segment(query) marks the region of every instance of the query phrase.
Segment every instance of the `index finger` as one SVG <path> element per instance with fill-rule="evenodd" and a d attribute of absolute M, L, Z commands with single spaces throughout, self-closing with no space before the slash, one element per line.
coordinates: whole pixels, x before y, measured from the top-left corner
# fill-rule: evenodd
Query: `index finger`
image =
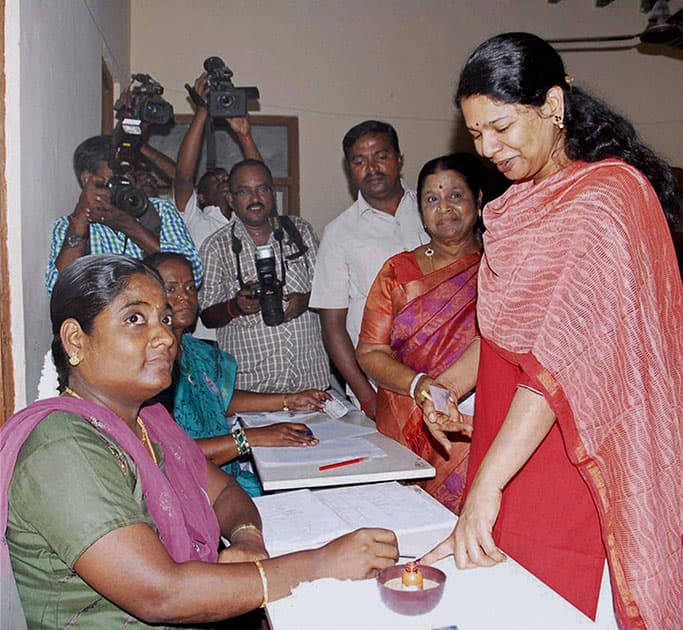
<path fill-rule="evenodd" d="M 454 553 L 454 545 L 453 532 L 448 537 L 428 552 L 419 561 L 420 563 L 427 564 L 432 564 Z"/>

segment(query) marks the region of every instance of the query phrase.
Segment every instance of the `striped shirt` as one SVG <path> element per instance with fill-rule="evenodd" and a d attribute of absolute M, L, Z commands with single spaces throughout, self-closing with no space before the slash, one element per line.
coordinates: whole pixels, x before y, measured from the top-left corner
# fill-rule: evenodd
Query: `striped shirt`
<path fill-rule="evenodd" d="M 221 349 L 235 356 L 237 363 L 236 389 L 262 392 L 295 392 L 312 388 L 325 389 L 329 384 L 329 361 L 323 346 L 319 316 L 308 310 L 297 318 L 273 327 L 265 326 L 260 312 L 231 320 L 227 325 L 217 330 L 217 341 Z M 235 255 L 232 250 L 232 225 L 228 225 L 206 239 L 200 249 L 205 267 L 205 280 L 199 295 L 199 303 L 202 310 L 234 297 L 240 288 Z M 284 294 L 310 292 L 318 243 L 318 239 L 310 224 L 298 217 L 291 217 L 309 249 L 304 256 L 287 261 Z M 255 247 L 240 219 L 234 218 L 235 235 L 242 243 L 240 262 L 244 283 L 257 281 L 254 259 Z M 280 279 L 280 249 L 272 234 L 269 240 L 275 253 L 277 274 Z M 283 243 L 285 257 L 298 251 L 286 234 Z"/>
<path fill-rule="evenodd" d="M 183 255 L 191 262 L 195 279 L 198 285 L 202 282 L 203 271 L 201 259 L 182 219 L 172 202 L 158 198 L 151 199 L 161 219 L 160 252 L 173 252 Z M 123 233 L 99 223 L 92 223 L 89 227 L 89 254 L 121 254 L 137 259 L 142 259 L 147 255 L 140 247 Z M 46 274 L 46 287 L 50 295 L 59 273 L 55 265 L 56 260 L 62 248 L 69 225 L 68 216 L 62 216 L 57 219 L 53 228 L 50 257 L 48 262 Z"/>

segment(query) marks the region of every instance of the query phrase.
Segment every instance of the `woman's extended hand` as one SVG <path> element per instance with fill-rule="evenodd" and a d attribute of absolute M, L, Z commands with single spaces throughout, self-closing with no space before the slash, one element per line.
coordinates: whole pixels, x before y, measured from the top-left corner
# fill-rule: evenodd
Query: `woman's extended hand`
<path fill-rule="evenodd" d="M 492 529 L 499 512 L 502 494 L 500 490 L 479 488 L 473 485 L 468 495 L 458 521 L 451 535 L 424 556 L 421 561 L 428 565 L 451 554 L 455 556 L 456 566 L 460 569 L 473 568 L 479 566 L 492 566 L 506 559 L 505 554 L 498 549 L 492 537 Z"/>
<path fill-rule="evenodd" d="M 314 389 L 310 389 L 296 393 L 287 395 L 287 403 L 289 408 L 294 411 L 322 411 L 324 402 L 332 398 L 332 396 L 326 392 Z"/>
<path fill-rule="evenodd" d="M 451 447 L 451 443 L 446 433 L 451 432 L 459 432 L 471 436 L 473 431 L 472 416 L 468 416 L 461 413 L 457 406 L 457 401 L 452 393 L 448 403 L 449 411 L 448 415 L 437 412 L 431 400 L 425 399 L 422 403 L 423 419 L 430 433 L 449 454 Z"/>
<path fill-rule="evenodd" d="M 319 561 L 322 565 L 326 575 L 339 579 L 366 579 L 374 576 L 383 569 L 394 564 L 398 558 L 398 546 L 395 534 L 391 530 L 376 528 L 362 528 L 336 539 L 316 551 L 319 555 Z"/>
<path fill-rule="evenodd" d="M 314 446 L 318 444 L 319 440 L 315 438 L 307 425 L 300 423 L 292 423 L 286 422 L 268 425 L 263 427 L 246 429 L 245 432 L 250 445 L 253 447 L 268 446 L 273 446 L 277 447 L 282 446 L 296 447 L 303 446 Z"/>

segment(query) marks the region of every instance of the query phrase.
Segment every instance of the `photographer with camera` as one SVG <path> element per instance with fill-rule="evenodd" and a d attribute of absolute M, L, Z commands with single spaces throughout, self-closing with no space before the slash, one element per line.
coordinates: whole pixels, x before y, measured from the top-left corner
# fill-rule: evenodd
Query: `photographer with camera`
<path fill-rule="evenodd" d="M 94 136 L 83 141 L 74 152 L 74 170 L 82 191 L 73 212 L 69 215 L 58 218 L 53 228 L 51 250 L 46 273 L 46 286 L 50 294 L 60 271 L 71 262 L 87 254 L 121 254 L 140 259 L 159 251 L 177 252 L 191 260 L 195 277 L 199 283 L 202 277 L 202 266 L 199 254 L 181 218 L 172 203 L 158 198 L 149 199 L 134 186 L 134 182 L 127 172 L 115 177 L 111 165 L 118 166 L 115 156 L 116 146 L 111 136 Z"/>
<path fill-rule="evenodd" d="M 228 223 L 233 213 L 227 200 L 228 184 L 228 173 L 222 168 L 210 169 L 199 178 L 195 192 L 195 174 L 200 155 L 205 128 L 209 115 L 208 107 L 209 89 L 209 73 L 205 71 L 195 80 L 193 89 L 199 100 L 195 102 L 196 110 L 193 120 L 179 148 L 174 185 L 174 197 L 176 206 L 181 213 L 188 229 L 197 247 L 201 245 L 206 238 Z M 262 161 L 262 157 L 254 142 L 248 117 L 244 116 L 225 118 L 245 158 Z"/>
<path fill-rule="evenodd" d="M 234 220 L 204 241 L 201 251 L 205 267 L 205 280 L 199 295 L 202 320 L 207 327 L 217 329 L 217 339 L 220 349 L 236 357 L 238 366 L 236 388 L 260 392 L 292 392 L 307 389 L 325 389 L 329 383 L 329 362 L 323 346 L 318 315 L 307 309 L 318 243 L 318 239 L 309 223 L 298 217 L 277 216 L 272 176 L 267 166 L 258 160 L 244 160 L 233 167 L 229 177 L 228 201 L 235 214 Z"/>

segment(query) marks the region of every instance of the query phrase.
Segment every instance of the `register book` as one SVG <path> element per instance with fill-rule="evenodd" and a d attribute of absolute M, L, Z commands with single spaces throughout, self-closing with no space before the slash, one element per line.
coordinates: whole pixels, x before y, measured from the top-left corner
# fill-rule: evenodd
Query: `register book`
<path fill-rule="evenodd" d="M 427 552 L 433 543 L 439 541 L 450 533 L 456 521 L 455 515 L 416 485 L 404 486 L 396 482 L 389 482 L 312 491 L 307 489 L 262 496 L 254 499 L 262 519 L 265 544 L 271 555 L 279 555 L 309 548 L 316 548 L 342 535 L 362 527 L 379 527 L 393 530 L 397 535 L 401 557 L 418 557 Z"/>

